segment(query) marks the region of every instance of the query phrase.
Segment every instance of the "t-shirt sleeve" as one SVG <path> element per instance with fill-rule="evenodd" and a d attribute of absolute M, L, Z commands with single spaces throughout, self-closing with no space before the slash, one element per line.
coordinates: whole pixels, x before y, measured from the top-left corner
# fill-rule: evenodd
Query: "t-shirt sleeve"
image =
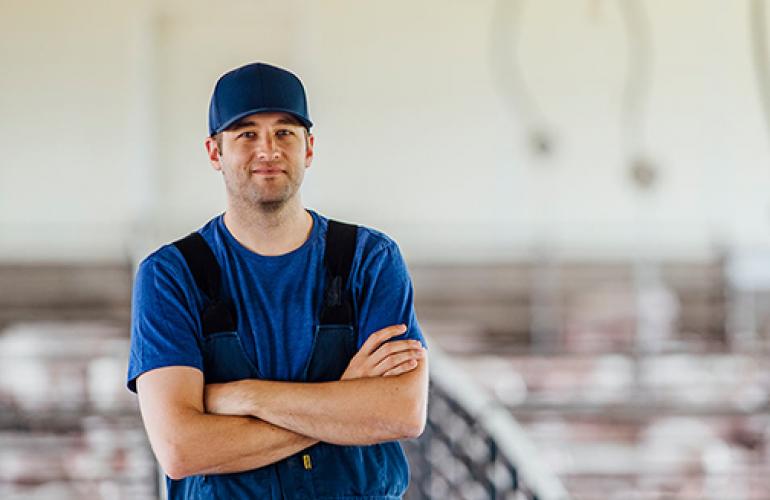
<path fill-rule="evenodd" d="M 196 333 L 199 329 L 199 321 L 191 292 L 184 268 L 162 260 L 155 254 L 142 262 L 138 269 L 132 295 L 131 337 L 127 387 L 136 393 L 136 379 L 147 371 L 166 366 L 189 366 L 203 370 L 203 360 Z"/>
<path fill-rule="evenodd" d="M 358 348 L 373 333 L 385 327 L 404 323 L 407 327 L 406 333 L 390 340 L 416 339 L 427 345 L 416 317 L 414 307 L 414 290 L 405 262 L 397 245 L 390 239 L 362 259 L 360 290 L 354 290 L 358 298 Z"/>

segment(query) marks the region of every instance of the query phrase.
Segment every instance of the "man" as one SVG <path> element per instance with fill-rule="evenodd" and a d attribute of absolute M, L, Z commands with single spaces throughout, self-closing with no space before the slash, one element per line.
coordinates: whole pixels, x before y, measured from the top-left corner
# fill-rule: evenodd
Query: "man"
<path fill-rule="evenodd" d="M 425 424 L 428 370 L 422 335 L 414 314 L 412 285 L 396 243 L 376 230 L 337 223 L 303 208 L 299 191 L 305 171 L 312 164 L 314 144 L 303 85 L 294 74 L 268 64 L 254 63 L 229 72 L 218 80 L 209 105 L 209 135 L 204 144 L 212 167 L 223 175 L 227 196 L 226 211 L 183 240 L 162 247 L 141 262 L 134 287 L 128 386 L 137 392 L 144 422 L 154 453 L 167 475 L 168 498 L 258 498 L 262 499 L 349 498 L 393 499 L 402 497 L 408 482 L 408 467 L 397 439 L 419 436 Z"/>

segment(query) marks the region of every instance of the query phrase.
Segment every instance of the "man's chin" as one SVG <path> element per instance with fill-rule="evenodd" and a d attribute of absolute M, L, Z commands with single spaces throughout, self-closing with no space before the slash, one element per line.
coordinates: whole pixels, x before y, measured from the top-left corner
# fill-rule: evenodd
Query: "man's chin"
<path fill-rule="evenodd" d="M 248 204 L 263 213 L 272 213 L 280 211 L 283 208 L 293 199 L 297 192 L 287 189 L 253 189 L 248 197 Z"/>
<path fill-rule="evenodd" d="M 264 213 L 274 213 L 280 211 L 286 204 L 287 200 L 282 199 L 280 200 L 260 200 L 258 203 L 259 209 Z"/>

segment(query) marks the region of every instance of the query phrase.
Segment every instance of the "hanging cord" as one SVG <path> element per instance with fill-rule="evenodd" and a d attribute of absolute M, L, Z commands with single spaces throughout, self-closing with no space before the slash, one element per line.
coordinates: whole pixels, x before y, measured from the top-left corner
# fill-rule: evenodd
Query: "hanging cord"
<path fill-rule="evenodd" d="M 752 52 L 754 57 L 755 72 L 760 100 L 767 130 L 770 134 L 770 71 L 768 67 L 767 29 L 766 25 L 765 0 L 752 0 L 750 4 L 749 16 L 751 31 Z"/>
<path fill-rule="evenodd" d="M 656 179 L 656 169 L 643 154 L 644 142 L 644 114 L 643 103 L 650 93 L 652 51 L 649 21 L 639 1 L 627 0 L 618 0 L 618 5 L 626 28 L 628 48 L 627 75 L 622 97 L 621 124 L 623 131 L 623 147 L 625 155 L 630 163 L 630 171 L 635 184 L 641 188 L 650 188 Z"/>
<path fill-rule="evenodd" d="M 553 139 L 547 129 L 542 113 L 534 99 L 530 90 L 524 80 L 519 64 L 517 51 L 518 47 L 519 23 L 524 0 L 498 0 L 493 10 L 490 51 L 490 64 L 493 75 L 498 83 L 499 91 L 511 114 L 522 123 L 527 132 L 532 150 L 539 155 L 549 155 L 553 149 Z"/>

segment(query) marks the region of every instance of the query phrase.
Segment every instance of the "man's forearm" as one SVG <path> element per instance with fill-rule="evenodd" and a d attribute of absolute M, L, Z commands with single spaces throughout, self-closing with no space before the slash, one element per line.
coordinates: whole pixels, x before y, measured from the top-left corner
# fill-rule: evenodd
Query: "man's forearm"
<path fill-rule="evenodd" d="M 270 423 L 250 417 L 212 415 L 192 411 L 178 422 L 178 431 L 175 436 L 179 443 L 169 443 L 168 449 L 173 450 L 162 463 L 167 474 L 172 478 L 176 478 L 202 474 L 214 474 L 238 472 L 262 467 L 281 460 L 315 444 L 316 440 L 276 426 Z"/>
<path fill-rule="evenodd" d="M 200 424 L 208 429 L 206 433 L 211 432 L 216 436 L 214 440 L 198 439 L 202 445 L 197 452 L 192 451 L 187 453 L 201 454 L 197 457 L 191 455 L 191 459 L 199 458 L 200 465 L 192 474 L 224 474 L 234 472 L 240 472 L 266 466 L 284 459 L 316 444 L 318 440 L 304 436 L 269 423 L 250 417 L 237 417 L 203 414 Z M 222 434 L 226 434 L 229 438 L 223 443 Z M 211 448 L 217 448 L 216 452 Z"/>
<path fill-rule="evenodd" d="M 398 439 L 415 437 L 421 433 L 425 422 L 427 391 L 427 357 L 413 371 L 394 377 L 374 377 L 323 383 L 299 383 L 266 381 L 250 379 L 232 383 L 231 400 L 227 405 L 231 408 L 238 407 L 238 413 L 249 414 L 288 430 L 326 442 L 345 445 L 363 445 Z"/>

